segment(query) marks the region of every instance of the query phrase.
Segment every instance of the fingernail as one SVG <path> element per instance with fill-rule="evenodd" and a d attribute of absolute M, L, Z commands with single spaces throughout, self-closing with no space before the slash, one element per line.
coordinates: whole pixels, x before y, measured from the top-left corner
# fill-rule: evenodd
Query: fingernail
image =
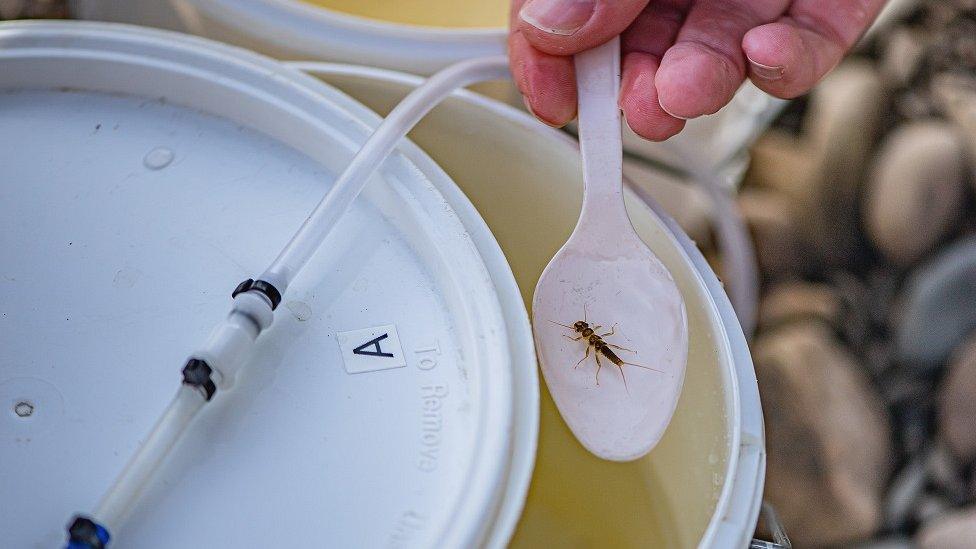
<path fill-rule="evenodd" d="M 523 101 L 526 108 L 534 117 L 543 123 L 553 128 L 559 128 L 560 126 L 551 123 L 546 120 L 537 114 L 531 105 L 527 96 L 523 96 Z"/>
<path fill-rule="evenodd" d="M 785 67 L 781 66 L 771 66 L 762 64 L 749 59 L 751 67 L 751 72 L 761 79 L 774 81 L 782 78 L 785 73 Z"/>
<path fill-rule="evenodd" d="M 659 104 L 662 110 L 669 115 L 677 119 L 685 121 L 687 121 L 691 119 L 688 117 L 678 115 L 668 110 L 663 103 L 659 101 Z"/>
<path fill-rule="evenodd" d="M 596 0 L 530 0 L 523 7 L 519 14 L 520 18 L 531 25 L 547 33 L 558 35 L 572 35 L 586 24 L 592 16 L 595 9 Z"/>

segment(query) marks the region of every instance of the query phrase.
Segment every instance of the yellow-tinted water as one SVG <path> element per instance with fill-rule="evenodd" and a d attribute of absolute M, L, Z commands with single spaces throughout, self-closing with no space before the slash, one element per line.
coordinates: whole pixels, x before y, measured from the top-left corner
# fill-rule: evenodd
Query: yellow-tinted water
<path fill-rule="evenodd" d="M 509 2 L 505 0 L 302 0 L 305 2 L 340 12 L 383 21 L 421 26 L 455 28 L 498 28 L 507 26 Z"/>
<path fill-rule="evenodd" d="M 696 547 L 713 514 L 724 482 L 728 458 L 720 358 L 714 341 L 717 334 L 709 314 L 709 298 L 701 292 L 690 269 L 644 209 L 631 202 L 631 215 L 638 232 L 673 273 L 687 304 L 689 325 L 689 360 L 684 389 L 673 420 L 659 445 L 647 456 L 631 463 L 612 463 L 595 458 L 579 445 L 563 422 L 542 383 L 539 445 L 535 470 L 524 511 L 511 546 L 517 548 L 543 547 Z M 454 178 L 485 218 L 510 262 L 527 306 L 542 270 L 571 232 L 580 208 L 582 183 L 578 162 L 562 147 L 552 147 L 527 132 L 514 132 L 510 123 L 452 100 L 434 110 L 410 136 Z M 330 81 L 380 113 L 386 113 L 405 91 L 392 92 L 388 84 L 368 83 L 357 78 L 337 78 Z"/>

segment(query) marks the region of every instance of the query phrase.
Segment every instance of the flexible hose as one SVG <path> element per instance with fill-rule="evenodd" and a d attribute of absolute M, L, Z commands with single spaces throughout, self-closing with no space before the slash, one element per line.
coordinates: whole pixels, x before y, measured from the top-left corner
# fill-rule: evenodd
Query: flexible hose
<path fill-rule="evenodd" d="M 451 66 L 437 73 L 403 99 L 388 115 L 359 151 L 331 189 L 315 208 L 279 255 L 261 277 L 277 286 L 283 294 L 295 275 L 301 270 L 365 186 L 370 176 L 381 162 L 392 152 L 396 145 L 426 114 L 458 88 L 482 81 L 504 78 L 508 76 L 508 60 L 503 55 L 466 61 Z M 293 67 L 314 72 L 316 63 L 298 63 Z"/>
<path fill-rule="evenodd" d="M 114 531 L 123 521 L 128 512 L 133 508 L 141 492 L 163 460 L 185 431 L 189 424 L 206 402 L 205 397 L 198 391 L 186 385 L 181 385 L 172 401 L 157 422 L 147 438 L 130 460 L 111 488 L 105 495 L 94 512 L 93 517 L 107 527 L 109 531 Z"/>
<path fill-rule="evenodd" d="M 735 201 L 713 166 L 694 160 L 685 151 L 665 141 L 666 146 L 678 157 L 681 165 L 685 166 L 692 179 L 702 187 L 710 198 L 712 209 L 711 216 L 726 280 L 726 289 L 745 337 L 750 340 L 756 327 L 759 303 L 759 278 L 756 255 L 748 228 Z"/>

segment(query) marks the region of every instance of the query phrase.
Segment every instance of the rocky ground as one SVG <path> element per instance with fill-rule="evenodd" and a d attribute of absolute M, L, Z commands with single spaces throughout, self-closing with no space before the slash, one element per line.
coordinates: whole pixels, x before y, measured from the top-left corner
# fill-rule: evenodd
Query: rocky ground
<path fill-rule="evenodd" d="M 53 18 L 64 18 L 68 16 L 67 4 L 67 0 L 0 0 L 0 19 Z"/>
<path fill-rule="evenodd" d="M 925 1 L 904 20 L 877 34 L 861 52 L 850 58 L 807 97 L 793 102 L 776 124 L 757 143 L 739 202 L 753 233 L 763 275 L 763 298 L 753 350 L 766 422 L 768 449 L 767 500 L 772 503 L 796 547 L 925 548 L 976 548 L 976 215 L 974 173 L 976 154 L 976 0 Z"/>

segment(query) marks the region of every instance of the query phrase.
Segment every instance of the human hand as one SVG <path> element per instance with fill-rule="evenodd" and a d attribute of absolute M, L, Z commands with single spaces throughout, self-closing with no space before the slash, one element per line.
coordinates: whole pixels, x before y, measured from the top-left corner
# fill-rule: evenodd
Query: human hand
<path fill-rule="evenodd" d="M 886 0 L 512 0 L 509 51 L 512 74 L 530 109 L 542 122 L 559 127 L 575 119 L 577 102 L 573 54 L 606 42 L 617 34 L 621 34 L 622 78 L 619 102 L 627 123 L 636 133 L 650 140 L 663 140 L 680 132 L 687 119 L 714 113 L 729 102 L 747 75 L 762 90 L 780 98 L 791 98 L 805 93 L 839 62 L 881 10 Z"/>

